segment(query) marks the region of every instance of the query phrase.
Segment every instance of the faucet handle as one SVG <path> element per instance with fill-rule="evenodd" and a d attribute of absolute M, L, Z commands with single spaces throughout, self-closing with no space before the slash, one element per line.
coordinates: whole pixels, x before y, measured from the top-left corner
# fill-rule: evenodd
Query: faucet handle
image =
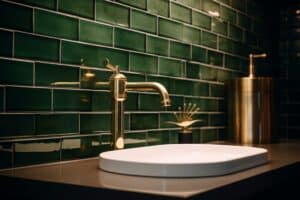
<path fill-rule="evenodd" d="M 114 73 L 118 74 L 120 71 L 119 66 L 118 65 L 114 66 L 111 64 L 110 63 L 108 58 L 105 58 L 103 62 L 103 65 L 109 69 Z"/>

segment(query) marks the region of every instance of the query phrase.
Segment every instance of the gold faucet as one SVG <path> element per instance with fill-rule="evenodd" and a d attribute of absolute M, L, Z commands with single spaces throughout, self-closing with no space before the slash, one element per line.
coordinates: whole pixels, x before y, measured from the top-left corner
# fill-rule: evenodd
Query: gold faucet
<path fill-rule="evenodd" d="M 108 86 L 112 94 L 112 123 L 111 127 L 112 137 L 112 147 L 115 149 L 124 149 L 124 123 L 125 119 L 124 108 L 124 103 L 127 98 L 127 91 L 155 91 L 159 92 L 162 98 L 161 104 L 165 107 L 170 106 L 170 98 L 168 92 L 165 87 L 161 84 L 156 82 L 128 82 L 126 76 L 121 73 L 118 65 L 114 66 L 110 64 L 108 59 L 105 59 L 103 63 L 108 69 L 112 70 L 113 73 L 109 79 L 109 82 L 96 82 L 96 85 L 101 86 Z"/>

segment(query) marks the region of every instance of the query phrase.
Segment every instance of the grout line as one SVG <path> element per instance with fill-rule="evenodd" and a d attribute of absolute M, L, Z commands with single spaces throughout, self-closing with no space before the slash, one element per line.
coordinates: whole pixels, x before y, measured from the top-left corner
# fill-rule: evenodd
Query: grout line
<path fill-rule="evenodd" d="M 62 40 L 59 40 L 59 56 L 58 54 L 59 59 L 58 62 L 61 63 L 62 61 Z"/>
<path fill-rule="evenodd" d="M 13 34 L 12 43 L 12 53 L 11 51 L 12 55 L 13 59 L 15 56 L 15 32 L 11 33 Z"/>
<path fill-rule="evenodd" d="M 81 130 L 81 115 L 82 114 L 78 113 L 78 131 L 80 134 Z"/>
<path fill-rule="evenodd" d="M 36 64 L 34 61 L 33 65 L 32 69 L 33 67 L 32 77 L 33 77 L 32 81 L 32 85 L 35 86 L 36 84 Z"/>
<path fill-rule="evenodd" d="M 50 108 L 53 113 L 54 110 L 54 89 L 51 89 L 51 108 Z"/>
<path fill-rule="evenodd" d="M 6 87 L 4 87 L 3 90 L 3 112 L 6 112 Z"/>
<path fill-rule="evenodd" d="M 97 8 L 96 4 L 96 0 L 93 0 L 94 9 L 93 12 L 94 12 L 93 15 L 93 19 L 96 21 Z"/>
<path fill-rule="evenodd" d="M 32 10 L 32 32 L 35 33 L 35 22 L 36 24 L 35 19 L 36 11 L 35 13 L 36 9 L 34 7 Z"/>

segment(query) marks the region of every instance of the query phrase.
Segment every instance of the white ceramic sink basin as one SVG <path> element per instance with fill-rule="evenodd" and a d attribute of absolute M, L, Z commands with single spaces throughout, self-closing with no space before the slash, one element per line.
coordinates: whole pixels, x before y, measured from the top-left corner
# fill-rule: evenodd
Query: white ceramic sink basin
<path fill-rule="evenodd" d="M 132 175 L 163 177 L 190 177 L 217 176 L 232 173 L 260 165 L 268 162 L 267 150 L 262 148 L 249 147 L 243 146 L 224 145 L 212 144 L 168 144 L 164 145 L 159 145 L 111 151 L 104 152 L 100 154 L 99 165 L 100 169 L 105 171 L 123 174 Z"/>

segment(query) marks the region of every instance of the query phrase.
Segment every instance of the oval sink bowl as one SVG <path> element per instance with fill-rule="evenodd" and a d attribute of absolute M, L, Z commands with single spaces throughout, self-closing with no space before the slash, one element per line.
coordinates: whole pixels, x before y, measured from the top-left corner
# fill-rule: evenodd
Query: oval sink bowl
<path fill-rule="evenodd" d="M 99 168 L 105 171 L 123 174 L 144 176 L 163 177 L 193 177 L 214 176 L 218 176 L 236 172 L 260 165 L 268 162 L 267 150 L 262 148 L 229 145 L 207 144 L 168 144 L 164 145 L 158 145 L 111 151 L 104 152 L 99 155 Z"/>

